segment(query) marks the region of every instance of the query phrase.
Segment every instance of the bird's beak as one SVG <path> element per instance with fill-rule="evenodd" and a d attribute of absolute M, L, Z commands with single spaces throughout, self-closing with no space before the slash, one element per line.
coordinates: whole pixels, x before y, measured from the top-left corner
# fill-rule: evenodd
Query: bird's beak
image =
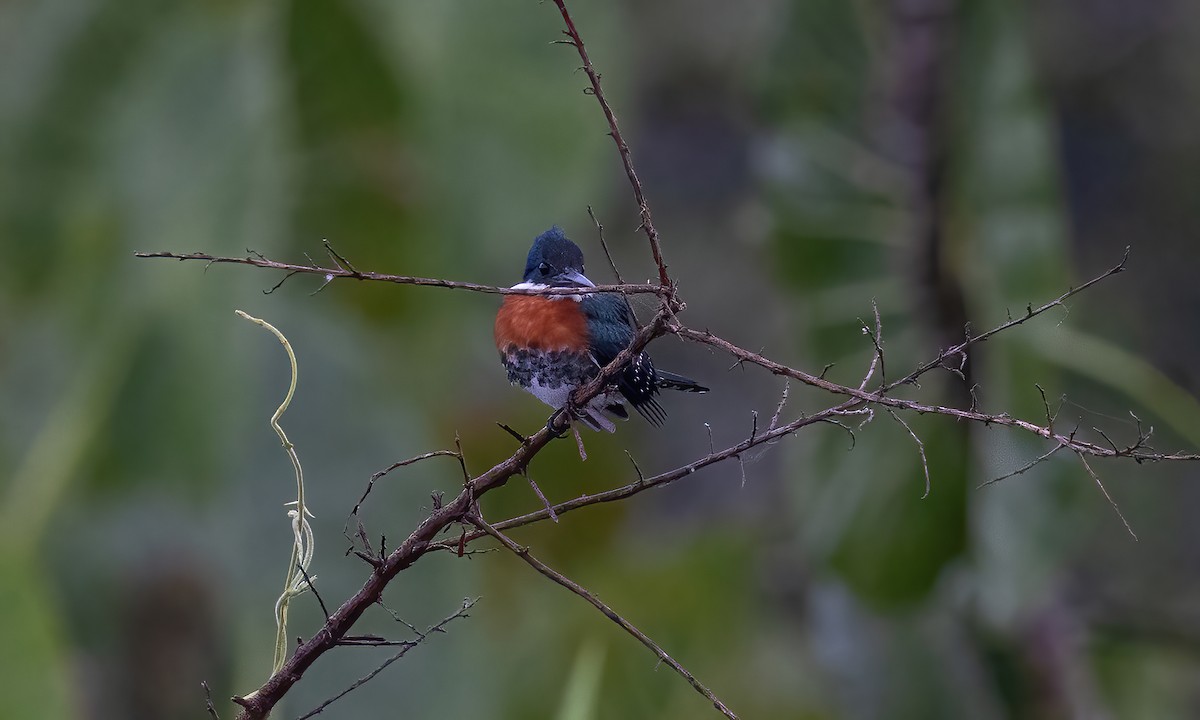
<path fill-rule="evenodd" d="M 579 272 L 571 271 L 567 271 L 558 275 L 556 279 L 574 286 L 591 287 L 596 287 L 588 278 Z"/>

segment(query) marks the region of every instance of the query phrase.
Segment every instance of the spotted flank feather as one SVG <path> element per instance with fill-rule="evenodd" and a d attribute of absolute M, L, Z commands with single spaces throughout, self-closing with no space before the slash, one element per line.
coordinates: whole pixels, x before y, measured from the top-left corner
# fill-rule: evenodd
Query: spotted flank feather
<path fill-rule="evenodd" d="M 632 309 L 624 295 L 613 293 L 601 293 L 584 296 L 580 304 L 587 321 L 590 351 L 599 366 L 606 365 L 631 344 L 636 332 L 636 323 Z M 683 376 L 656 370 L 650 356 L 643 352 L 634 358 L 618 377 L 617 387 L 623 397 L 651 424 L 660 425 L 666 420 L 666 412 L 655 397 L 661 388 L 665 388 L 705 393 L 708 389 Z"/>

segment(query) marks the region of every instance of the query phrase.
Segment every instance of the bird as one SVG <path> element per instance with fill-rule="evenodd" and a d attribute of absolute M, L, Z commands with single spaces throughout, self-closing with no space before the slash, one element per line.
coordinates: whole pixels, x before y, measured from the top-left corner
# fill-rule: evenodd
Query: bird
<path fill-rule="evenodd" d="M 636 318 L 625 294 L 601 292 L 593 293 L 541 295 L 507 294 L 497 313 L 494 326 L 494 341 L 511 384 L 522 388 L 556 410 L 547 424 L 549 428 L 576 388 L 594 379 L 603 367 L 631 345 L 637 331 Z M 592 430 L 614 432 L 616 428 L 609 416 L 624 420 L 629 418 L 625 401 L 655 427 L 665 422 L 666 413 L 656 396 L 662 388 L 703 394 L 710 389 L 687 377 L 657 369 L 646 352 L 640 352 L 620 372 L 610 386 L 577 411 L 577 418 Z M 585 276 L 584 256 L 580 248 L 556 225 L 535 238 L 527 257 L 523 279 L 511 289 L 590 288 L 596 285 Z"/>

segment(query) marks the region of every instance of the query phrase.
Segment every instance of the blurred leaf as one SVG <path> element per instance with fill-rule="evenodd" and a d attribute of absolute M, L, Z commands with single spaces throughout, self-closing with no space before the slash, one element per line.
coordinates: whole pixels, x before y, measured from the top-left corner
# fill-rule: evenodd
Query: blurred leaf
<path fill-rule="evenodd" d="M 77 377 L 65 387 L 38 433 L 34 442 L 4 490 L 4 501 L 0 515 L 0 530 L 10 551 L 17 553 L 34 551 L 55 510 L 74 482 L 78 482 L 86 453 L 105 429 L 118 393 L 129 369 L 128 361 L 135 344 L 135 335 L 141 324 L 138 318 L 127 318 L 115 328 L 108 328 L 77 369 Z"/>
<path fill-rule="evenodd" d="M 872 476 L 863 479 L 871 485 L 860 496 L 853 513 L 843 527 L 829 561 L 833 569 L 867 602 L 884 607 L 911 604 L 922 600 L 937 581 L 943 568 L 966 550 L 966 535 L 968 448 L 967 435 L 963 426 L 945 423 L 941 418 L 904 418 L 924 443 L 931 479 L 930 495 L 922 500 L 925 478 L 916 444 L 902 427 L 887 428 L 889 435 L 884 448 L 861 448 L 857 452 L 871 452 L 880 458 L 888 458 Z M 885 430 L 881 425 L 897 425 L 887 413 L 880 413 L 868 428 L 877 435 Z"/>
<path fill-rule="evenodd" d="M 607 645 L 599 639 L 591 638 L 583 642 L 580 646 L 563 692 L 563 697 L 555 720 L 591 720 L 596 717 Z"/>
<path fill-rule="evenodd" d="M 410 100 L 408 90 L 392 70 L 379 40 L 356 3 L 347 0 L 293 1 L 289 6 L 287 22 L 287 63 L 291 78 L 301 164 L 300 193 L 292 222 L 295 244 L 311 251 L 325 237 L 344 255 L 365 266 L 402 267 L 409 265 L 418 246 L 412 242 L 415 180 L 411 179 L 403 145 L 402 122 Z M 386 308 L 373 304 L 363 307 L 393 314 L 411 295 L 392 293 Z"/>
<path fill-rule="evenodd" d="M 871 71 L 858 3 L 841 0 L 810 0 L 787 8 L 780 31 L 781 37 L 772 54 L 772 66 L 779 71 L 767 74 L 760 101 L 764 114 L 777 120 L 808 114 L 823 116 L 850 125 L 856 125 L 862 118 L 862 88 L 867 82 Z"/>
<path fill-rule="evenodd" d="M 162 21 L 171 11 L 170 5 L 146 0 L 123 2 L 75 3 L 79 16 L 61 28 L 68 31 L 62 52 L 52 65 L 53 70 L 24 121 L 0 145 L 0 234 L 7 236 L 5 271 L 4 291 L 23 293 L 39 291 L 59 277 L 58 269 L 72 264 L 73 259 L 64 253 L 62 227 L 72 219 L 72 213 L 63 212 L 63 199 L 92 192 L 94 162 L 101 149 L 98 121 L 113 99 L 113 91 L 137 65 L 137 61 Z M 9 61 L 9 71 L 18 66 Z"/>
<path fill-rule="evenodd" d="M 52 718 L 64 720 L 75 717 L 74 706 L 80 699 L 77 684 L 70 683 L 66 653 L 60 639 L 61 632 L 55 604 L 48 596 L 42 574 L 36 564 L 28 558 L 16 555 L 7 548 L 0 552 L 0 617 L 5 619 L 4 641 L 0 643 L 0 670 L 3 674 L 4 698 L 0 716 L 17 720 L 40 718 Z"/>

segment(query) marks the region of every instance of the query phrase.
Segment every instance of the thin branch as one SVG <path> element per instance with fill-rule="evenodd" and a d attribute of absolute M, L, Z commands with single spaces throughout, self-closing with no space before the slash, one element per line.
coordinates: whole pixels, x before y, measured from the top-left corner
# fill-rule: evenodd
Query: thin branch
<path fill-rule="evenodd" d="M 1047 422 L 1046 427 L 1052 431 L 1053 431 L 1054 421 L 1056 415 L 1051 412 L 1045 391 L 1040 384 L 1035 383 L 1035 387 L 1039 392 L 1044 408 L 1045 415 Z"/>
<path fill-rule="evenodd" d="M 884 353 L 882 345 L 882 323 L 876 300 L 872 298 L 872 307 L 874 315 L 875 327 L 873 332 L 861 319 L 859 320 L 863 333 L 871 337 L 875 351 L 866 374 L 859 386 L 859 390 L 864 390 L 872 377 L 878 364 L 881 385 L 886 385 L 886 373 L 884 361 Z"/>
<path fill-rule="evenodd" d="M 403 625 L 416 635 L 421 635 L 420 631 L 412 624 L 403 619 L 398 612 L 386 605 L 381 597 L 376 604 L 378 605 L 393 618 L 394 621 Z"/>
<path fill-rule="evenodd" d="M 525 477 L 535 494 L 542 503 L 552 521 L 557 524 L 559 520 L 551 504 L 547 499 L 536 482 L 530 474 L 526 471 Z"/>
<path fill-rule="evenodd" d="M 1092 286 L 1112 276 L 1125 271 L 1131 248 L 1127 246 L 1121 261 L 1115 266 L 1077 287 L 1069 288 L 1065 293 L 1035 309 L 1030 304 L 1025 315 L 1015 318 L 1010 318 L 1005 322 L 979 335 L 969 337 L 959 344 L 940 352 L 938 357 L 918 367 L 908 375 L 884 387 L 884 389 L 890 389 L 899 385 L 910 384 L 922 375 L 935 368 L 941 366 L 945 359 L 964 353 L 966 349 L 1010 328 L 1021 324 L 1055 307 L 1064 307 L 1064 301 L 1086 290 Z"/>
<path fill-rule="evenodd" d="M 516 439 L 519 443 L 524 444 L 528 443 L 528 438 L 511 427 L 505 423 L 497 422 L 497 426 L 504 430 L 511 436 Z"/>
<path fill-rule="evenodd" d="M 550 567 L 530 554 L 527 548 L 519 545 L 478 515 L 466 518 L 496 540 L 542 575 L 582 598 L 640 642 L 688 682 L 696 691 L 709 700 L 718 711 L 731 720 L 736 720 L 737 716 L 708 688 L 647 635 L 604 603 L 593 593 Z"/>
<path fill-rule="evenodd" d="M 363 635 L 359 636 L 348 636 L 339 641 L 339 646 L 352 647 L 409 647 L 417 644 L 416 641 L 402 640 L 390 640 L 381 636 L 371 635 Z"/>
<path fill-rule="evenodd" d="M 602 89 L 600 76 L 595 70 L 587 52 L 585 45 L 563 0 L 554 0 L 562 16 L 570 42 L 577 50 L 591 85 L 591 93 L 597 100 L 601 107 L 610 128 L 610 134 L 616 145 L 633 191 L 634 198 L 638 205 L 641 222 L 640 226 L 647 236 L 653 258 L 658 270 L 660 286 L 669 289 L 673 295 L 673 284 L 669 277 L 666 264 L 663 258 L 658 233 L 653 223 L 651 213 L 644 194 L 641 182 L 634 168 L 630 149 L 620 131 L 616 117 Z"/>
<path fill-rule="evenodd" d="M 329 255 L 339 267 L 356 275 L 360 274 L 358 270 L 351 264 L 349 260 L 344 257 L 336 251 L 327 239 L 323 239 L 322 242 L 326 250 Z"/>
<path fill-rule="evenodd" d="M 921 461 L 924 474 L 924 492 L 922 499 L 928 498 L 931 488 L 930 473 L 924 443 L 920 438 L 904 420 L 891 408 L 887 408 L 888 414 L 907 431 L 917 445 L 919 454 Z"/>
<path fill-rule="evenodd" d="M 303 564 L 297 563 L 296 568 L 300 572 L 305 583 L 310 591 L 317 600 L 325 618 L 327 624 L 330 618 L 327 608 L 321 596 L 314 586 L 313 581 Z"/>
<path fill-rule="evenodd" d="M 1025 316 L 1008 321 L 949 350 L 942 351 L 938 359 L 920 366 L 903 378 L 881 386 L 873 391 L 845 386 L 768 359 L 714 335 L 711 331 L 697 331 L 673 322 L 667 326 L 667 332 L 726 351 L 740 362 L 755 364 L 777 375 L 789 377 L 831 393 L 856 398 L 862 404 L 879 405 L 900 410 L 943 415 L 990 425 L 994 424 L 1019 429 L 1066 446 L 1072 450 L 1099 457 L 1128 457 L 1137 461 L 1200 460 L 1200 455 L 1189 453 L 1162 454 L 1146 450 L 1145 439 L 1139 429 L 1139 441 L 1125 450 L 1116 451 L 1101 445 L 1058 433 L 1051 428 L 1015 418 L 1007 414 L 989 414 L 886 396 L 886 392 L 902 384 L 912 383 L 922 374 L 938 366 L 944 358 L 963 352 L 966 347 L 1026 321 L 1061 303 L 1066 299 L 1110 276 L 1123 271 L 1129 250 L 1120 264 L 1037 309 L 1030 307 Z"/>
<path fill-rule="evenodd" d="M 790 381 L 785 379 L 785 384 L 778 404 L 770 422 L 769 430 L 774 430 L 777 426 L 782 412 L 788 399 L 790 386 Z"/>
<path fill-rule="evenodd" d="M 395 470 L 425 460 L 436 457 L 444 456 L 457 457 L 458 455 L 455 451 L 447 450 L 436 450 L 396 462 L 370 476 L 367 488 L 351 511 L 350 516 L 354 516 L 358 514 L 362 506 L 378 480 Z"/>
<path fill-rule="evenodd" d="M 554 505 L 553 510 L 560 516 L 570 511 L 597 504 L 620 501 L 654 487 L 665 485 L 690 476 L 708 466 L 734 458 L 756 446 L 771 443 L 796 432 L 806 426 L 823 422 L 836 422 L 836 416 L 857 411 L 853 409 L 854 401 L 846 401 L 841 404 L 813 414 L 802 417 L 761 434 L 754 440 L 747 438 L 740 442 L 676 468 L 650 477 L 644 477 L 638 469 L 638 480 L 622 486 L 594 494 L 581 496 Z M 497 529 L 503 531 L 548 519 L 548 512 L 543 509 L 492 524 Z M 487 535 L 482 530 L 466 535 L 466 543 Z M 844 424 L 836 423 L 848 430 Z"/>
<path fill-rule="evenodd" d="M 586 449 L 583 440 L 582 435 L 580 434 L 577 426 L 572 425 L 571 430 L 575 439 L 579 456 L 581 461 L 587 461 L 587 456 Z"/>
<path fill-rule="evenodd" d="M 587 211 L 595 226 L 598 234 L 600 243 L 618 284 L 624 284 L 624 281 L 612 257 L 604 238 L 604 227 L 599 221 L 593 211 L 591 205 L 587 205 Z"/>
<path fill-rule="evenodd" d="M 273 286 L 269 289 L 262 291 L 264 295 L 268 295 L 272 294 L 277 290 L 284 285 L 286 281 L 298 273 L 300 271 L 290 271 Z"/>
<path fill-rule="evenodd" d="M 324 276 L 326 283 L 339 278 L 464 290 L 490 294 L 515 295 L 577 295 L 608 292 L 627 294 L 662 294 L 667 291 L 661 286 L 648 284 L 599 285 L 594 287 L 574 288 L 517 289 L 435 278 L 397 275 L 359 270 L 339 266 L 334 268 L 280 262 L 266 258 L 260 254 L 244 257 L 215 256 L 204 253 L 176 253 L 164 252 L 134 252 L 136 258 L 164 258 L 182 261 L 191 260 L 205 261 L 210 265 L 214 263 L 236 264 L 289 272 L 285 279 L 295 274 L 308 274 Z M 282 285 L 282 281 L 273 288 L 267 294 Z"/>
<path fill-rule="evenodd" d="M 627 449 L 625 452 L 631 463 L 638 477 L 638 483 L 642 484 L 646 481 L 643 474 L 638 464 L 630 452 Z"/>
<path fill-rule="evenodd" d="M 207 681 L 201 681 L 201 686 L 205 695 L 205 702 L 206 710 L 213 720 L 221 720 L 216 710 L 212 700 L 211 691 Z"/>
<path fill-rule="evenodd" d="M 420 644 L 430 635 L 439 632 L 444 632 L 444 627 L 454 620 L 463 617 L 468 617 L 467 611 L 473 607 L 478 599 L 465 599 L 463 605 L 454 613 L 428 629 L 423 633 L 419 633 L 417 639 L 413 641 L 404 641 L 400 650 L 382 663 L 368 674 L 360 678 L 338 694 L 326 700 L 308 712 L 300 716 L 297 720 L 306 720 L 320 714 L 332 704 L 372 679 L 393 663 L 403 657 L 407 652 Z"/>
<path fill-rule="evenodd" d="M 1127 531 L 1134 541 L 1138 540 L 1137 536 L 1115 501 L 1111 496 L 1098 476 L 1091 467 L 1088 462 L 1085 454 L 1076 450 L 1075 452 L 1087 472 L 1092 478 L 1103 495 L 1113 509 L 1124 525 Z"/>
<path fill-rule="evenodd" d="M 1014 471 L 1002 475 L 979 484 L 975 489 L 980 489 L 1017 475 L 1023 474 L 1034 467 L 1050 458 L 1065 446 L 1060 443 L 1047 452 Z"/>
<path fill-rule="evenodd" d="M 857 440 L 855 431 L 846 424 L 838 420 L 831 418 L 825 418 L 820 421 L 843 429 L 848 435 L 851 441 L 847 451 L 852 451 L 856 446 L 856 442 Z"/>

